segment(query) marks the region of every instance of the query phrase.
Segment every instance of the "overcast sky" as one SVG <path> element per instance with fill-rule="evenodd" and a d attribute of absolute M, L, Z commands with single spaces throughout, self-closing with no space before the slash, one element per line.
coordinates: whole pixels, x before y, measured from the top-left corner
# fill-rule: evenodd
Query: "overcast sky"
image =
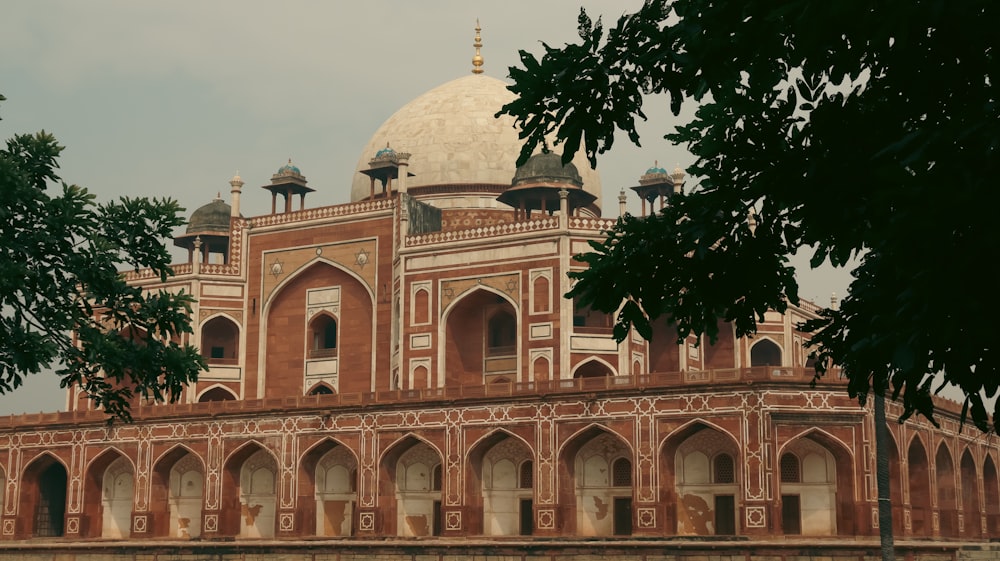
<path fill-rule="evenodd" d="M 220 190 L 228 201 L 228 181 L 237 169 L 246 183 L 241 204 L 244 216 L 269 213 L 270 196 L 259 188 L 290 157 L 317 191 L 309 197 L 311 207 L 348 202 L 353 171 L 363 147 L 381 123 L 404 104 L 435 86 L 470 73 L 475 23 L 481 21 L 486 74 L 506 80 L 508 67 L 518 63 L 518 49 L 541 52 L 541 40 L 556 46 L 575 40 L 579 5 L 610 22 L 641 5 L 641 0 L 540 1 L 536 0 L 403 2 L 367 0 L 363 2 L 284 2 L 240 1 L 191 2 L 27 1 L 6 3 L 0 21 L 0 92 L 9 99 L 0 106 L 0 134 L 5 140 L 17 132 L 51 131 L 66 148 L 60 161 L 62 179 L 88 188 L 102 200 L 125 195 L 172 196 L 190 211 L 210 201 Z M 641 129 L 642 148 L 633 147 L 624 136 L 598 163 L 604 189 L 605 215 L 616 215 L 618 189 L 636 185 L 638 177 L 656 161 L 668 169 L 693 161 L 684 148 L 672 146 L 661 137 L 680 121 L 669 114 L 666 98 L 652 98 L 644 109 L 650 119 Z M 64 409 L 65 396 L 51 380 L 35 377 L 13 396 L 0 396 L 0 414 Z M 850 278 L 842 271 L 801 272 L 801 295 L 826 305 L 832 291 L 842 294 Z M 639 209 L 633 196 L 629 208 Z"/>

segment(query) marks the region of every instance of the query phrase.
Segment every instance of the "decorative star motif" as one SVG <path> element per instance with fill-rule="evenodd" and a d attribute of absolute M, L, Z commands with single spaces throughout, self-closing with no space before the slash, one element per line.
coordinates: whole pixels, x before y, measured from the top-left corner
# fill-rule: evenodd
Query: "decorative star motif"
<path fill-rule="evenodd" d="M 356 263 L 359 267 L 363 268 L 369 261 L 369 253 L 366 249 L 362 248 L 355 254 Z"/>
<path fill-rule="evenodd" d="M 517 291 L 518 287 L 518 281 L 515 279 L 511 279 L 506 282 L 506 289 L 505 289 L 507 293 L 513 296 L 516 291 Z"/>
<path fill-rule="evenodd" d="M 284 273 L 283 268 L 283 262 L 276 258 L 275 259 L 270 266 L 270 273 L 276 278 L 280 276 Z"/>

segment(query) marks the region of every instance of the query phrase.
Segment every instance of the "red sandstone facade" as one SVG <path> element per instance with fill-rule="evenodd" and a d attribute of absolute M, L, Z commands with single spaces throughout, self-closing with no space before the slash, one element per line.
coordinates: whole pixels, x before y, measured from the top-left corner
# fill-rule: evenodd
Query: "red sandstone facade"
<path fill-rule="evenodd" d="M 301 196 L 300 210 L 243 219 L 237 209 L 242 182 L 234 178 L 232 209 L 218 202 L 195 213 L 188 233 L 177 240 L 192 256 L 165 285 L 144 272 L 130 274 L 130 282 L 196 294 L 194 343 L 200 346 L 211 368 L 173 405 L 135 404 L 136 423 L 109 427 L 83 396 L 70 395 L 68 412 L 0 420 L 1 540 L 47 537 L 172 539 L 433 536 L 616 536 L 737 535 L 763 539 L 778 535 L 825 537 L 878 535 L 873 426 L 871 413 L 848 398 L 842 380 L 826 379 L 813 386 L 798 324 L 818 310 L 809 303 L 767 315 L 755 339 L 737 339 L 725 324 L 715 345 L 678 342 L 668 326 L 657 325 L 650 343 L 634 334 L 619 345 L 611 336 L 610 318 L 562 298 L 571 286 L 567 274 L 581 265 L 572 259 L 614 223 L 570 202 L 569 186 L 559 184 L 561 207 L 532 215 L 530 199 L 510 208 L 436 203 L 432 196 L 493 198 L 504 186 L 457 183 L 406 190 L 406 153 L 385 166 L 371 160 L 372 193 L 350 204 L 305 209 L 305 181 L 296 167 L 284 166 L 268 186 L 275 198 Z M 953 404 L 942 403 L 940 430 L 920 420 L 891 426 L 895 533 L 901 537 L 985 540 L 1000 536 L 1000 457 L 994 440 L 959 428 Z"/>

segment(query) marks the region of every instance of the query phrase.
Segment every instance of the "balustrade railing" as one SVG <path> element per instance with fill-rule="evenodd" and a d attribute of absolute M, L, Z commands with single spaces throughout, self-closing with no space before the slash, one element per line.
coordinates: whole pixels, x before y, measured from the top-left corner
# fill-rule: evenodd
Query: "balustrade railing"
<path fill-rule="evenodd" d="M 658 372 L 628 376 L 527 381 L 523 382 L 500 382 L 439 388 L 388 390 L 373 392 L 349 393 L 176 404 L 153 404 L 136 406 L 132 412 L 136 419 L 191 416 L 316 407 L 343 407 L 441 400 L 455 401 L 459 400 L 543 396 L 580 392 L 669 390 L 673 388 L 687 388 L 698 385 L 716 386 L 723 383 L 746 384 L 773 382 L 788 382 L 809 383 L 813 377 L 813 370 L 809 368 L 761 367 L 672 372 Z M 108 418 L 102 410 L 79 410 L 0 417 L 0 427 L 24 427 L 39 424 L 75 423 L 85 421 L 103 421 Z M 846 385 L 846 380 L 831 372 L 819 382 L 830 387 Z"/>

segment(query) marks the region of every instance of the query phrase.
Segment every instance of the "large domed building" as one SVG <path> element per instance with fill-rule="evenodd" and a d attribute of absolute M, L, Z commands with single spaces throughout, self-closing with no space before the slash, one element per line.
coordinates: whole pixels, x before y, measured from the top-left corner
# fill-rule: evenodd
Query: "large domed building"
<path fill-rule="evenodd" d="M 309 207 L 306 171 L 288 161 L 270 177 L 271 213 L 242 217 L 243 178 L 232 178 L 228 205 L 220 197 L 195 211 L 176 244 L 189 252 L 165 283 L 145 270 L 126 273 L 130 284 L 195 294 L 194 331 L 186 340 L 200 347 L 209 367 L 175 405 L 133 403 L 134 425 L 107 427 L 105 415 L 75 388 L 66 412 L 0 419 L 0 558 L 35 559 L 71 547 L 145 560 L 170 550 L 181 560 L 282 554 L 284 559 L 350 559 L 475 558 L 562 559 L 581 554 L 664 560 L 665 550 L 712 559 L 805 559 L 819 551 L 830 560 L 872 559 L 879 548 L 872 410 L 858 406 L 836 375 L 814 382 L 798 323 L 817 316 L 820 307 L 809 302 L 765 315 L 756 338 L 742 339 L 724 322 L 715 344 L 678 334 L 662 320 L 648 342 L 636 334 L 616 343 L 611 317 L 565 298 L 581 254 L 618 219 L 601 216 L 600 179 L 583 160 L 564 165 L 556 154 L 538 153 L 517 169 L 520 144 L 510 121 L 493 115 L 511 97 L 502 82 L 475 72 L 422 94 L 390 117 L 365 144 L 351 180 L 349 204 Z M 994 440 L 961 430 L 957 408 L 941 403 L 940 429 L 919 420 L 891 426 L 894 531 L 911 558 L 958 554 L 960 543 L 1000 537 L 1000 457 Z M 684 188 L 684 173 L 652 166 L 633 189 L 653 212 Z"/>

